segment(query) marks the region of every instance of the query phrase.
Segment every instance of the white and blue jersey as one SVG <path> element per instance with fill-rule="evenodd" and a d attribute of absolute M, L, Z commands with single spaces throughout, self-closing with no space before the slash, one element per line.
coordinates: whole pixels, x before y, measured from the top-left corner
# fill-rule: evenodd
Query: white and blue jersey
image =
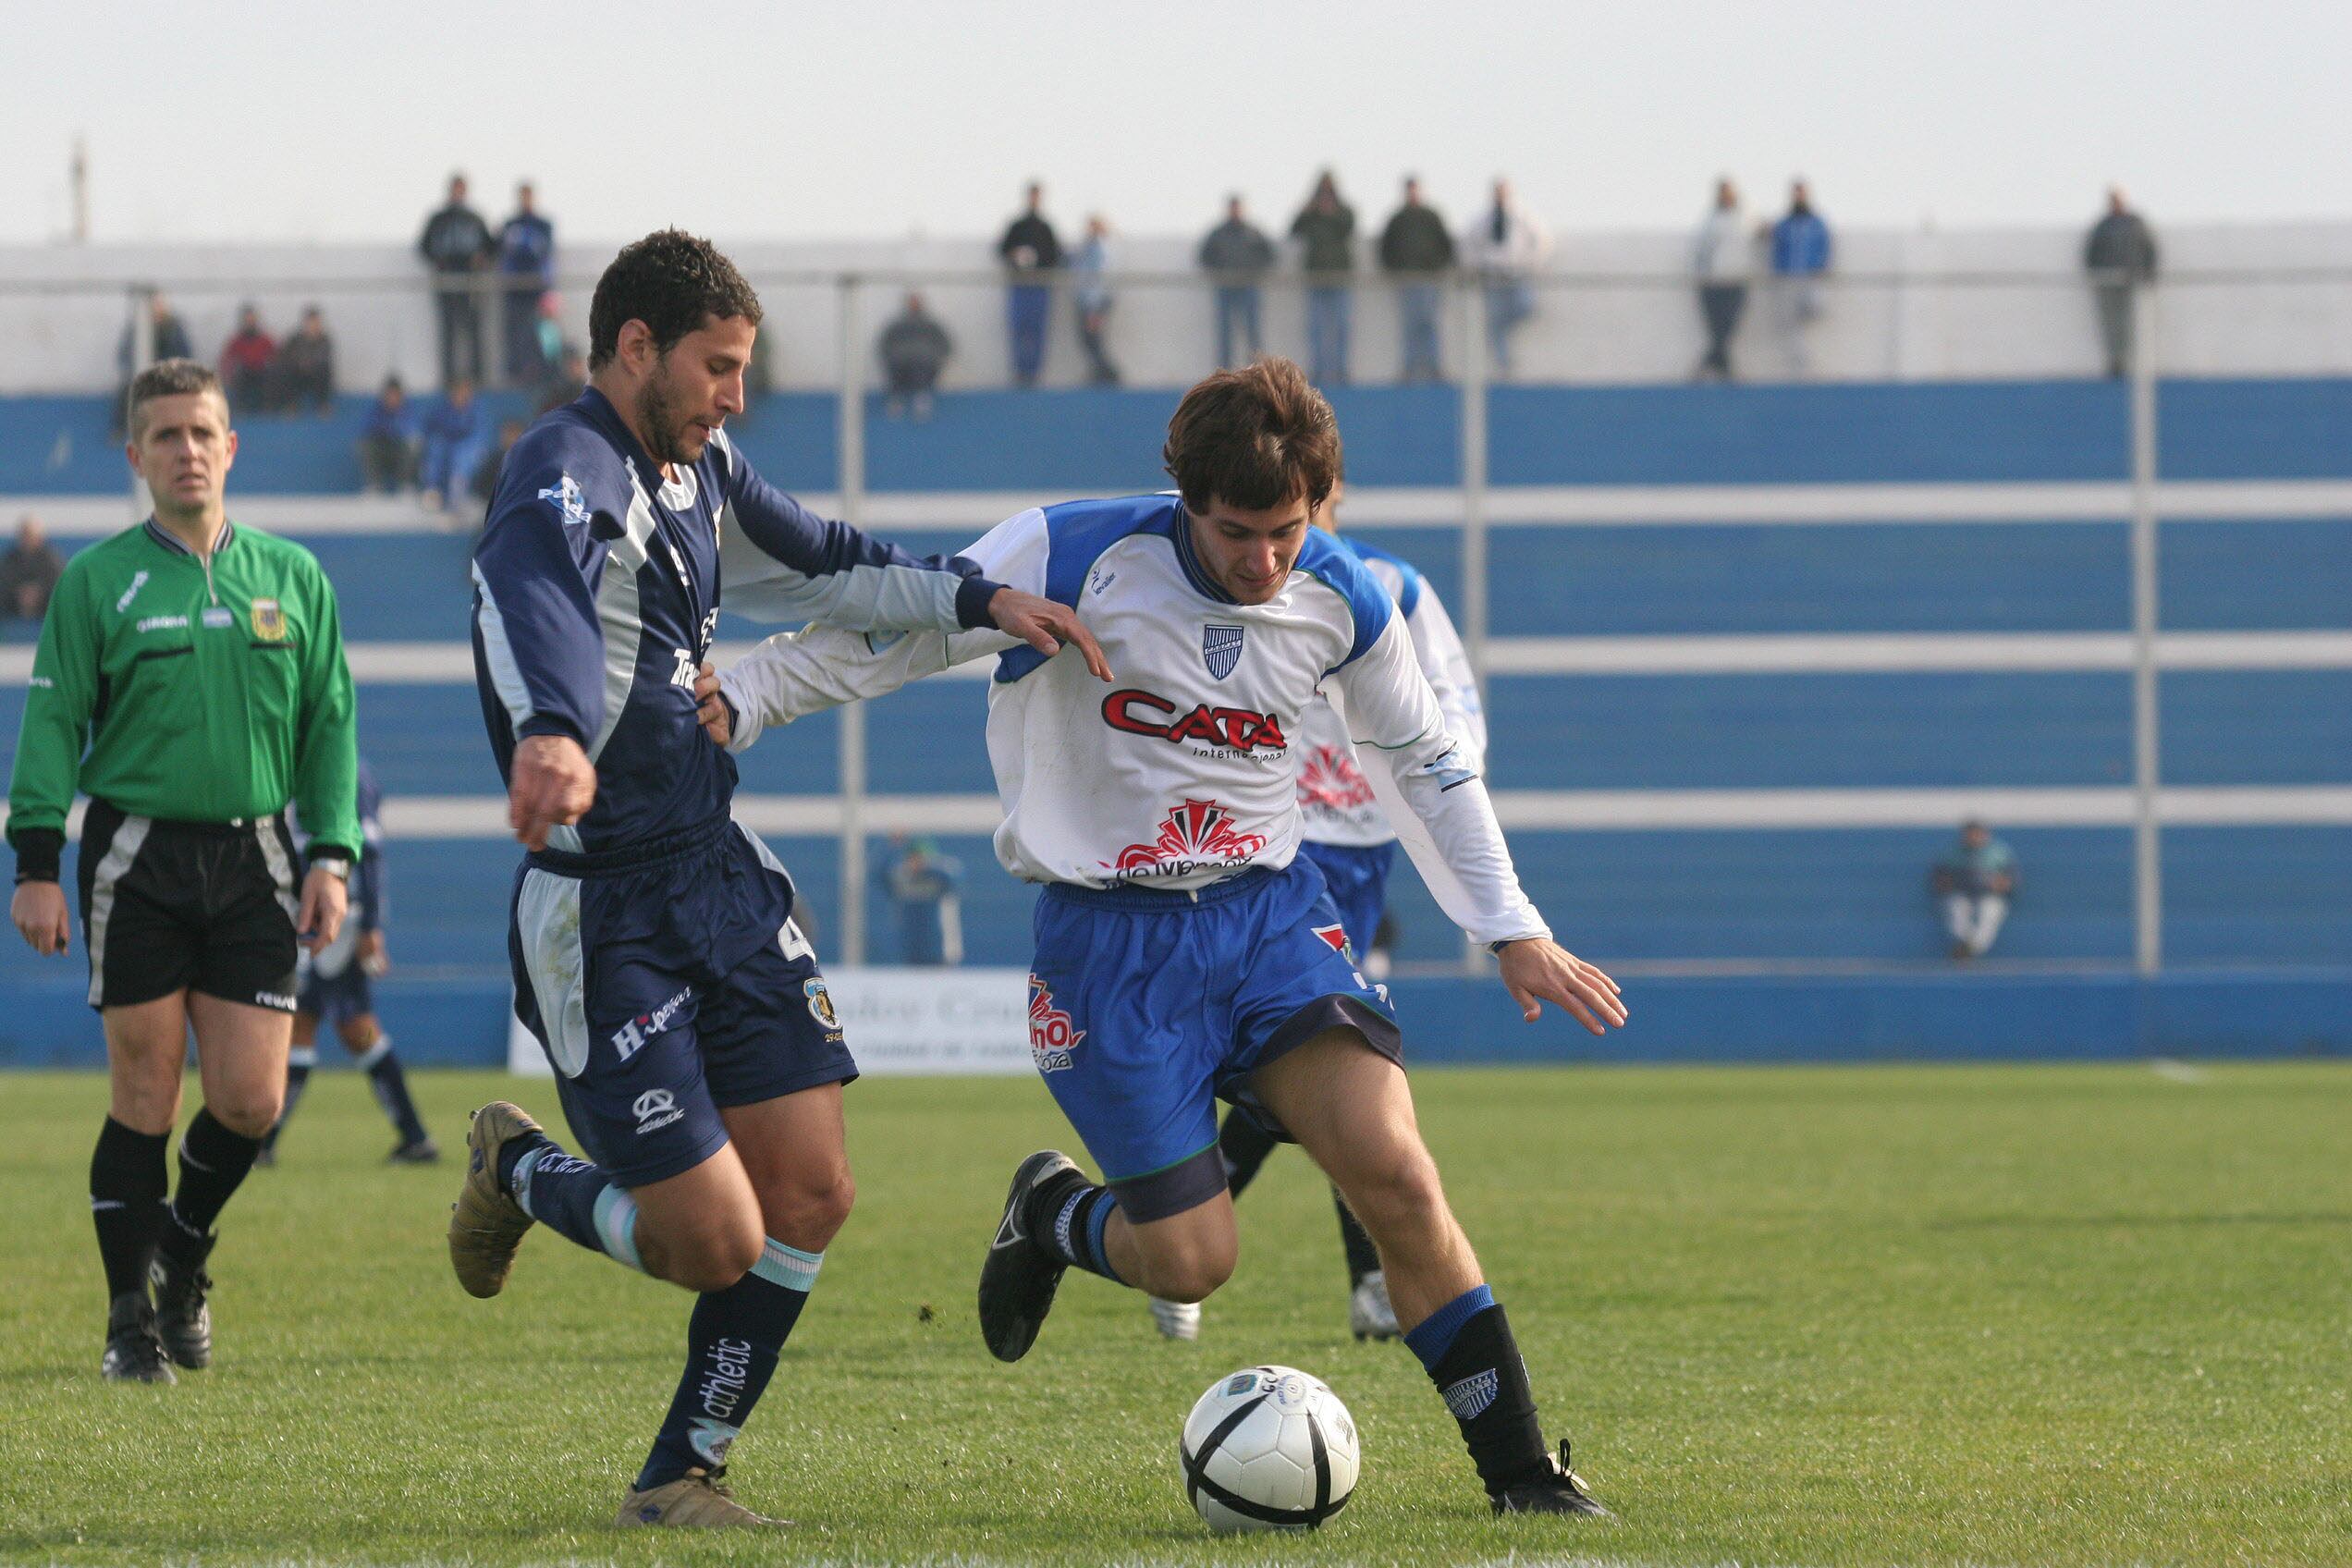
<path fill-rule="evenodd" d="M 508 936 L 519 1016 L 548 1053 L 573 1130 L 619 1185 L 644 1185 L 698 1165 L 727 1141 L 718 1111 L 856 1076 L 810 947 L 791 924 L 792 883 L 771 851 L 729 816 L 737 767 L 700 728 L 692 683 L 714 637 L 723 590 L 728 608 L 777 621 L 822 617 L 845 626 L 946 633 L 987 624 L 986 603 L 997 588 L 963 561 L 923 560 L 809 511 L 761 480 L 723 435 L 715 433 L 700 459 L 663 472 L 597 389 L 535 423 L 508 456 L 474 563 L 474 652 L 485 720 L 503 778 L 521 737 L 554 734 L 578 741 L 597 770 L 594 804 L 577 826 L 558 826 L 517 872 Z"/>
<path fill-rule="evenodd" d="M 997 528 L 966 553 L 988 575 L 1076 607 L 1115 672 L 1108 689 L 1074 657 L 1046 659 L 998 633 L 878 638 L 819 627 L 769 642 L 721 679 L 738 719 L 733 744 L 750 745 L 766 724 L 885 691 L 963 659 L 998 655 L 989 692 L 987 741 L 1005 814 L 994 844 L 1009 871 L 1047 887 L 1037 906 L 1028 1019 L 1037 1068 L 1133 1220 L 1149 1221 L 1209 1200 L 1225 1182 L 1216 1147 L 1215 1098 L 1250 1105 L 1249 1075 L 1273 1058 L 1334 1026 L 1352 1027 L 1385 1055 L 1402 1051 L 1387 996 L 1356 970 L 1341 922 L 1315 864 L 1297 855 L 1303 836 L 1295 738 L 1326 694 L 1338 702 L 1350 741 L 1443 907 L 1487 942 L 1550 934 L 1520 888 L 1483 785 L 1454 742 L 1394 597 L 1351 548 L 1321 531 L 1309 532 L 1288 582 L 1264 604 L 1237 604 L 1203 570 L 1182 500 L 1163 494 L 1025 511 Z"/>

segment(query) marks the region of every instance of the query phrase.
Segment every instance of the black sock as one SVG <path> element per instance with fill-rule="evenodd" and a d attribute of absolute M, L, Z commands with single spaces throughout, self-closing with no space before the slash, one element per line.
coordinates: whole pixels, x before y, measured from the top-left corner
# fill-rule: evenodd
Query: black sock
<path fill-rule="evenodd" d="M 387 1036 L 379 1036 L 377 1043 L 358 1060 L 358 1064 L 368 1073 L 378 1104 L 394 1125 L 404 1145 L 423 1142 L 427 1136 L 407 1086 L 403 1071 Z"/>
<path fill-rule="evenodd" d="M 1254 1118 L 1237 1109 L 1228 1110 L 1219 1135 L 1219 1151 L 1225 1164 L 1229 1191 L 1237 1200 L 1254 1178 L 1277 1142 Z"/>
<path fill-rule="evenodd" d="M 1031 1239 L 1044 1250 L 1063 1262 L 1123 1284 L 1109 1264 L 1104 1239 L 1108 1222 L 1118 1204 L 1109 1187 L 1095 1184 L 1074 1170 L 1066 1170 L 1034 1188 L 1023 1216 L 1023 1226 Z"/>
<path fill-rule="evenodd" d="M 92 1160 L 90 1184 L 92 1215 L 110 1300 L 131 1292 L 146 1293 L 149 1266 L 163 1221 L 163 1203 L 167 1188 L 166 1152 L 168 1134 L 142 1134 L 109 1117 L 104 1121 Z"/>
<path fill-rule="evenodd" d="M 1503 1312 L 1482 1284 L 1443 1306 L 1405 1335 L 1455 1418 L 1485 1488 L 1491 1496 L 1547 1467 L 1547 1453 L 1525 1367 Z"/>
<path fill-rule="evenodd" d="M 167 1209 L 161 1246 L 183 1262 L 198 1261 L 207 1248 L 208 1237 L 220 1213 L 250 1170 L 260 1147 L 260 1141 L 230 1131 L 206 1109 L 200 1110 L 182 1137 L 179 1149 L 180 1174 L 177 1191 Z"/>
<path fill-rule="evenodd" d="M 1351 1287 L 1360 1282 L 1366 1275 L 1381 1270 L 1382 1264 L 1375 1244 L 1335 1186 L 1332 1194 L 1350 1276 Z"/>
<path fill-rule="evenodd" d="M 279 1119 L 261 1141 L 264 1149 L 273 1150 L 282 1130 L 294 1113 L 316 1062 L 315 1048 L 297 1047 L 289 1054 L 286 1084 Z"/>

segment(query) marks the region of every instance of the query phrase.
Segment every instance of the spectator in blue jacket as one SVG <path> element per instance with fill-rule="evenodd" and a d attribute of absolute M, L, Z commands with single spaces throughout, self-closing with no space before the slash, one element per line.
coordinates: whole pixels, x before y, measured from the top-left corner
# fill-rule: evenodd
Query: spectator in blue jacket
<path fill-rule="evenodd" d="M 460 376 L 450 385 L 442 401 L 425 417 L 421 480 L 425 506 L 435 510 L 454 510 L 467 494 L 468 482 L 487 450 L 490 432 L 470 379 Z"/>
<path fill-rule="evenodd" d="M 533 186 L 527 180 L 517 186 L 517 211 L 504 222 L 497 238 L 496 266 L 502 293 L 505 372 L 509 386 L 533 388 L 544 382 L 554 362 L 543 350 L 539 325 L 542 298 L 553 288 L 555 273 L 555 242 L 552 223 L 536 210 Z"/>
<path fill-rule="evenodd" d="M 364 488 L 371 493 L 394 493 L 416 484 L 418 459 L 413 413 L 407 402 L 403 384 L 398 376 L 388 376 L 370 408 L 358 445 L 358 457 Z"/>
<path fill-rule="evenodd" d="M 1811 362 L 1807 336 L 1810 326 L 1823 312 L 1821 280 L 1831 265 L 1832 245 L 1829 227 L 1811 205 L 1807 184 L 1800 178 L 1792 184 L 1789 212 L 1773 225 L 1770 233 L 1770 263 L 1779 309 L 1779 321 L 1791 373 L 1801 377 L 1810 374 Z"/>
<path fill-rule="evenodd" d="M 1984 822 L 1974 820 L 1964 823 L 1958 841 L 1933 865 L 1930 889 L 1941 902 L 1952 944 L 1951 958 L 1963 962 L 1981 957 L 1990 949 L 2002 926 L 2019 881 L 2016 857 L 2006 844 L 1991 835 Z"/>
<path fill-rule="evenodd" d="M 962 869 L 958 860 L 941 853 L 932 839 L 892 835 L 892 857 L 881 867 L 880 877 L 898 915 L 901 963 L 917 966 L 953 966 L 962 962 L 962 945 L 957 892 Z"/>

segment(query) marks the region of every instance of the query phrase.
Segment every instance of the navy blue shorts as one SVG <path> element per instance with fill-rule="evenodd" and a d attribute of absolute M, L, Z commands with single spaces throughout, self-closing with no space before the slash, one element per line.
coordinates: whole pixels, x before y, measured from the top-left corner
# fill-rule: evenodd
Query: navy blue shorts
<path fill-rule="evenodd" d="M 337 974 L 325 977 L 314 967 L 306 969 L 297 994 L 297 1011 L 332 1023 L 374 1013 L 371 977 L 361 964 L 354 961 Z"/>
<path fill-rule="evenodd" d="M 1229 1099 L 1285 1137 L 1247 1086 L 1255 1070 L 1333 1026 L 1352 1026 L 1383 1055 L 1401 1060 L 1400 1035 L 1384 989 L 1367 982 L 1346 951 L 1343 928 L 1316 865 L 1301 858 L 1280 872 L 1253 871 L 1193 895 L 1142 888 L 1098 890 L 1051 884 L 1036 903 L 1029 1014 L 1033 1058 L 1047 1086 L 1133 1221 L 1144 1222 L 1185 1211 L 1213 1198 L 1226 1184 L 1217 1142 L 1216 1099 Z"/>
<path fill-rule="evenodd" d="M 775 856 L 745 828 L 724 819 L 650 845 L 593 857 L 544 851 L 529 857 L 517 875 L 509 931 L 519 1020 L 538 1038 L 555 1068 L 568 1121 L 586 1152 L 623 1188 L 647 1185 L 697 1166 L 728 1142 L 719 1109 L 752 1104 L 858 1076 L 813 953 L 790 918 L 792 884 Z"/>
<path fill-rule="evenodd" d="M 1358 961 L 1369 951 L 1385 910 L 1387 884 L 1397 849 L 1395 840 L 1373 846 L 1341 846 L 1309 841 L 1301 843 L 1301 856 L 1313 861 L 1324 876 L 1329 892 Z"/>

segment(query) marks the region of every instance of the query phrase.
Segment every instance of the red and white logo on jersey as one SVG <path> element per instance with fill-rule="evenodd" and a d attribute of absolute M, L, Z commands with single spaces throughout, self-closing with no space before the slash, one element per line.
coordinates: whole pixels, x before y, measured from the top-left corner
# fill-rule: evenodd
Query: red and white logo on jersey
<path fill-rule="evenodd" d="M 1308 749 L 1303 759 L 1299 778 L 1299 799 L 1302 808 L 1354 812 L 1372 803 L 1376 797 L 1372 787 L 1355 762 L 1352 750 L 1317 744 Z"/>
<path fill-rule="evenodd" d="M 1345 954 L 1349 946 L 1343 926 L 1336 925 L 1311 927 L 1313 934 L 1323 940 L 1336 952 Z"/>
<path fill-rule="evenodd" d="M 1033 1058 L 1039 1072 L 1068 1071 L 1072 1065 L 1071 1051 L 1084 1039 L 1085 1032 L 1073 1027 L 1070 1013 L 1054 1006 L 1049 987 L 1033 973 L 1029 979 L 1028 1027 Z"/>
<path fill-rule="evenodd" d="M 1213 801 L 1187 799 L 1162 822 L 1154 842 L 1131 844 L 1122 850 L 1111 868 L 1127 875 L 1178 876 L 1211 864 L 1242 862 L 1260 852 L 1268 844 L 1265 836 L 1237 831 L 1227 810 Z"/>

